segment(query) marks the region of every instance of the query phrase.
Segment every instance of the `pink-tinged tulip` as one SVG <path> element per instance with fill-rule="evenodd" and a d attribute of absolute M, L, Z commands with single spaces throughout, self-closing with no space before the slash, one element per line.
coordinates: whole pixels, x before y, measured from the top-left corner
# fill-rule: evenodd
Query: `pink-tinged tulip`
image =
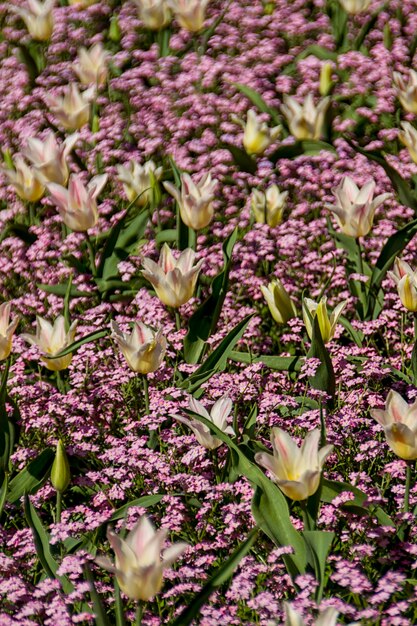
<path fill-rule="evenodd" d="M 118 165 L 117 170 L 119 179 L 123 184 L 124 190 L 129 202 L 133 202 L 137 197 L 136 204 L 139 206 L 143 206 L 152 200 L 152 189 L 156 181 L 160 180 L 163 172 L 162 166 L 157 168 L 153 160 L 147 161 L 143 166 L 136 161 L 132 159 L 126 166 Z"/>
<path fill-rule="evenodd" d="M 214 192 L 217 185 L 217 181 L 211 179 L 210 173 L 203 174 L 200 178 L 198 182 L 194 183 L 190 175 L 185 173 L 181 175 L 181 192 L 172 184 L 168 182 L 163 183 L 166 190 L 174 197 L 178 204 L 182 220 L 186 225 L 194 230 L 199 230 L 207 226 L 212 220 L 214 213 L 213 201 L 215 196 Z"/>
<path fill-rule="evenodd" d="M 352 15 L 356 15 L 367 10 L 372 0 L 338 0 L 344 9 L 347 13 Z"/>
<path fill-rule="evenodd" d="M 311 93 L 309 93 L 301 106 L 294 97 L 288 95 L 284 95 L 284 103 L 281 109 L 287 120 L 291 134 L 298 140 L 303 140 L 310 139 L 317 140 L 322 137 L 324 130 L 325 115 L 331 99 L 328 97 L 323 98 L 316 107 Z"/>
<path fill-rule="evenodd" d="M 167 346 L 167 342 L 162 333 L 162 328 L 155 332 L 144 324 L 140 322 L 135 322 L 133 329 L 131 333 L 123 333 L 116 322 L 111 321 L 112 336 L 125 358 L 130 368 L 134 371 L 141 374 L 147 374 L 156 371 L 160 366 L 164 358 Z"/>
<path fill-rule="evenodd" d="M 397 93 L 398 99 L 405 110 L 410 113 L 417 114 L 417 72 L 413 70 L 410 70 L 408 76 L 408 82 L 403 75 L 398 72 L 393 72 L 393 80 Z"/>
<path fill-rule="evenodd" d="M 0 361 L 5 360 L 10 355 L 12 348 L 12 342 L 13 336 L 20 319 L 16 317 L 10 321 L 11 305 L 9 302 L 5 302 L 0 305 Z"/>
<path fill-rule="evenodd" d="M 247 153 L 251 155 L 260 155 L 280 136 L 282 128 L 278 126 L 270 128 L 266 122 L 261 122 L 254 110 L 250 109 L 247 114 L 247 120 L 244 126 L 243 145 Z"/>
<path fill-rule="evenodd" d="M 88 51 L 84 46 L 78 50 L 78 59 L 73 68 L 79 79 L 83 85 L 94 85 L 101 86 L 106 83 L 108 71 L 107 64 L 109 53 L 105 51 L 101 43 L 96 43 Z"/>
<path fill-rule="evenodd" d="M 315 493 L 319 486 L 321 472 L 326 459 L 333 449 L 333 445 L 327 445 L 319 450 L 320 433 L 319 429 L 314 429 L 308 433 L 300 449 L 293 439 L 283 430 L 279 428 L 273 428 L 271 434 L 271 441 L 273 449 L 273 455 L 264 452 L 256 453 L 255 460 L 258 464 L 270 471 L 281 490 L 285 495 L 295 501 L 304 500 Z"/>
<path fill-rule="evenodd" d="M 139 16 L 145 28 L 152 30 L 159 30 L 165 27 L 170 23 L 172 15 L 170 9 L 166 0 L 134 0 L 134 1 L 138 8 Z"/>
<path fill-rule="evenodd" d="M 183 251 L 180 255 L 178 259 L 175 259 L 169 246 L 165 243 L 161 252 L 158 264 L 146 257 L 143 261 L 144 268 L 142 271 L 143 276 L 152 284 L 159 299 L 166 305 L 174 308 L 178 308 L 184 304 L 192 297 L 200 270 L 203 262 L 201 259 L 194 267 L 195 256 L 195 252 L 189 248 Z"/>
<path fill-rule="evenodd" d="M 367 235 L 372 228 L 375 211 L 377 207 L 383 203 L 386 199 L 391 197 L 391 193 L 385 193 L 373 198 L 376 184 L 373 179 L 368 181 L 360 190 L 356 184 L 349 176 L 345 176 L 337 187 L 332 190 L 336 200 L 336 205 L 326 205 L 328 209 L 334 213 L 338 224 L 342 232 L 347 235 L 356 238 Z"/>
<path fill-rule="evenodd" d="M 74 82 L 64 88 L 64 94 L 62 97 L 51 94 L 45 96 L 46 103 L 50 110 L 55 116 L 62 126 L 67 130 L 76 130 L 80 129 L 88 123 L 90 115 L 91 103 L 96 91 L 96 87 L 94 86 L 81 93 Z"/>
<path fill-rule="evenodd" d="M 404 307 L 413 312 L 417 312 L 417 272 L 412 269 L 409 264 L 396 257 L 394 263 L 394 272 L 388 272 L 388 275 L 393 279 L 396 284 L 399 296 Z"/>
<path fill-rule="evenodd" d="M 297 316 L 297 312 L 295 304 L 279 279 L 275 279 L 266 286 L 261 286 L 262 293 L 268 305 L 271 315 L 276 322 L 280 324 L 286 324 L 288 320 Z"/>
<path fill-rule="evenodd" d="M 166 0 L 169 6 L 175 14 L 176 19 L 181 27 L 193 33 L 200 31 L 203 28 L 204 24 L 206 8 L 208 4 L 209 0 Z"/>
<path fill-rule="evenodd" d="M 56 0 L 45 0 L 45 2 L 41 2 L 38 0 L 27 0 L 25 7 L 16 7 L 9 4 L 9 9 L 20 16 L 25 23 L 29 33 L 34 40 L 39 41 L 48 41 L 52 35 L 54 23 L 52 10 Z"/>
<path fill-rule="evenodd" d="M 328 607 L 321 611 L 320 614 L 315 620 L 313 626 L 336 626 L 337 622 L 338 612 L 334 607 Z M 307 624 L 299 613 L 288 603 L 284 602 L 285 620 L 284 626 L 306 626 Z"/>
<path fill-rule="evenodd" d="M 372 417 L 383 427 L 387 442 L 390 447 L 397 456 L 405 460 L 413 460 L 417 459 L 417 400 L 410 405 L 396 391 L 392 390 L 388 393 L 386 400 L 385 410 L 375 409 L 371 411 Z"/>
<path fill-rule="evenodd" d="M 232 401 L 226 394 L 215 402 L 211 409 L 210 414 L 206 409 L 199 401 L 190 396 L 189 404 L 190 410 L 212 422 L 216 426 L 223 432 L 231 436 L 235 435 L 233 428 L 226 423 L 232 409 Z M 213 450 L 222 445 L 222 441 L 210 433 L 210 429 L 204 424 L 196 419 L 191 419 L 176 415 L 173 415 L 177 420 L 186 425 L 192 430 L 198 442 L 207 449 Z"/>
<path fill-rule="evenodd" d="M 402 128 L 399 132 L 398 136 L 400 140 L 406 147 L 412 160 L 417 164 L 417 130 L 408 122 L 402 122 L 401 124 Z"/>
<path fill-rule="evenodd" d="M 102 190 L 107 181 L 107 174 L 96 176 L 85 186 L 80 175 L 71 174 L 69 182 L 68 189 L 60 185 L 51 183 L 47 186 L 52 198 L 53 202 L 57 205 L 59 213 L 64 223 L 72 230 L 78 232 L 84 232 L 95 226 L 98 220 L 98 212 L 96 203 L 96 199 Z"/>
<path fill-rule="evenodd" d="M 168 529 L 160 529 L 156 531 L 147 517 L 143 515 L 124 541 L 109 529 L 107 533 L 107 538 L 115 554 L 115 563 L 104 557 L 97 557 L 96 563 L 107 570 L 114 574 L 121 589 L 128 597 L 134 600 L 148 601 L 161 590 L 163 582 L 163 570 L 169 568 L 183 553 L 189 545 L 183 542 L 171 544 L 160 556 L 168 534 Z"/>
<path fill-rule="evenodd" d="M 36 138 L 29 138 L 27 142 L 27 146 L 24 151 L 24 155 L 30 162 L 38 173 L 42 183 L 56 183 L 59 185 L 66 185 L 69 175 L 69 171 L 67 163 L 67 158 L 69 154 L 74 147 L 79 137 L 77 133 L 68 136 L 63 143 L 59 145 L 53 132 L 49 131 L 44 141 Z"/>
<path fill-rule="evenodd" d="M 285 210 L 288 193 L 287 191 L 281 192 L 276 184 L 272 184 L 265 192 L 255 189 L 252 191 L 251 202 L 251 206 L 252 212 L 257 223 L 267 224 L 271 227 L 277 227 L 282 221 L 284 210 Z"/>
<path fill-rule="evenodd" d="M 40 182 L 40 177 L 36 170 L 28 165 L 20 155 L 17 155 L 14 160 L 14 169 L 5 169 L 4 171 L 19 197 L 26 201 L 35 202 L 43 196 L 45 189 L 44 185 Z"/>
<path fill-rule="evenodd" d="M 347 303 L 346 300 L 338 304 L 329 316 L 327 308 L 327 299 L 324 295 L 318 303 L 308 298 L 304 298 L 302 307 L 303 313 L 303 319 L 309 338 L 312 339 L 313 329 L 313 320 L 317 315 L 321 336 L 324 343 L 329 342 L 334 336 L 339 319 Z"/>
<path fill-rule="evenodd" d="M 62 351 L 74 342 L 77 321 L 73 322 L 68 331 L 65 330 L 65 318 L 60 314 L 53 324 L 38 315 L 37 318 L 36 334 L 33 335 L 25 333 L 20 336 L 31 344 L 38 346 L 43 353 L 50 357 L 55 355 Z M 54 371 L 60 371 L 66 369 L 70 365 L 72 358 L 72 352 L 66 355 L 58 358 L 51 358 L 41 357 L 41 360 L 48 369 Z"/>

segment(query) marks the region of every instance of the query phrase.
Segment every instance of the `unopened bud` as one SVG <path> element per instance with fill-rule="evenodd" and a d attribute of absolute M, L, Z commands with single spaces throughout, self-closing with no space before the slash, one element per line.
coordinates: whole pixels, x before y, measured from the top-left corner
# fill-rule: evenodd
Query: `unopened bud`
<path fill-rule="evenodd" d="M 331 92 L 333 85 L 332 77 L 333 67 L 331 62 L 326 62 L 321 66 L 320 80 L 320 84 L 319 91 L 322 96 L 327 96 Z"/>
<path fill-rule="evenodd" d="M 65 492 L 70 482 L 71 477 L 69 464 L 65 449 L 60 439 L 57 445 L 55 458 L 51 470 L 51 481 L 52 485 L 57 492 L 61 493 Z"/>

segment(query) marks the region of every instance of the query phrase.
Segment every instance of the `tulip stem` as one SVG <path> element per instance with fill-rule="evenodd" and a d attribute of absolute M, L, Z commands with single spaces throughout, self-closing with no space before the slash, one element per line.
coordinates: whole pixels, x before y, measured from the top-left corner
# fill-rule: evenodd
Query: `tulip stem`
<path fill-rule="evenodd" d="M 56 510 L 55 523 L 58 524 L 61 522 L 62 502 L 62 493 L 59 491 L 57 491 L 56 498 Z"/>
<path fill-rule="evenodd" d="M 360 238 L 358 237 L 357 236 L 356 241 L 358 250 L 359 270 L 361 275 L 363 276 L 364 274 L 363 260 L 361 243 L 360 242 Z"/>
<path fill-rule="evenodd" d="M 409 500 L 411 483 L 412 473 L 412 463 L 413 462 L 409 461 L 406 466 L 406 482 L 405 486 L 404 503 L 404 512 L 407 513 L 409 512 Z"/>
<path fill-rule="evenodd" d="M 325 416 L 325 410 L 323 407 L 322 401 L 320 399 L 320 419 L 321 433 L 320 444 L 321 446 L 325 446 L 327 442 L 327 432 Z"/>
<path fill-rule="evenodd" d="M 88 251 L 89 255 L 91 272 L 93 277 L 96 277 L 97 274 L 95 260 L 95 253 L 93 245 L 90 237 L 87 231 L 84 232 L 84 233 Z"/>
<path fill-rule="evenodd" d="M 177 331 L 180 331 L 181 329 L 181 319 L 180 314 L 178 309 L 175 309 L 175 315 L 176 327 Z"/>
<path fill-rule="evenodd" d="M 302 514 L 304 525 L 304 530 L 312 530 L 311 525 L 311 519 L 309 515 L 309 513 L 307 509 L 307 500 L 303 500 L 299 502 L 302 510 Z"/>
<path fill-rule="evenodd" d="M 142 377 L 143 391 L 145 402 L 145 409 L 147 415 L 149 412 L 149 388 L 147 376 L 145 373 Z"/>
<path fill-rule="evenodd" d="M 144 609 L 144 607 L 141 601 L 139 601 L 137 602 L 136 613 L 136 617 L 135 624 L 136 626 L 140 626 L 142 625 L 142 621 Z"/>

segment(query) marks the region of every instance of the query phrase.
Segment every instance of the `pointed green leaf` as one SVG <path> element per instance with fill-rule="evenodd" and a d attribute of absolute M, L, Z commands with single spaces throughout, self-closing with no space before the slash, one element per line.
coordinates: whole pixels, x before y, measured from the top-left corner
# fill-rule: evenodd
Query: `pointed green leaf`
<path fill-rule="evenodd" d="M 260 93 L 248 86 L 241 83 L 232 83 L 233 87 L 234 86 L 250 100 L 261 112 L 269 114 L 274 122 L 277 124 L 280 124 L 280 116 L 278 112 L 272 107 L 267 104 L 263 98 Z"/>
<path fill-rule="evenodd" d="M 45 483 L 49 476 L 51 467 L 54 459 L 54 451 L 48 447 L 38 456 L 33 460 L 10 481 L 9 487 L 9 491 L 7 499 L 12 504 L 17 502 L 23 495 L 35 493 Z"/>
<path fill-rule="evenodd" d="M 317 591 L 317 601 L 320 602 L 325 582 L 325 574 L 326 564 L 331 545 L 335 536 L 334 532 L 311 530 L 313 531 L 304 530 L 302 535 L 308 547 L 308 557 L 309 561 L 314 568 L 317 580 L 319 581 L 319 587 Z"/>
<path fill-rule="evenodd" d="M 382 526 L 396 526 L 391 519 L 381 507 L 370 504 L 371 505 L 365 506 L 368 499 L 368 495 L 356 487 L 347 483 L 325 479 L 323 479 L 322 484 L 321 500 L 324 502 L 331 503 L 333 499 L 343 492 L 350 492 L 354 495 L 354 499 L 349 501 L 342 505 L 342 508 L 349 508 L 349 506 L 357 506 L 365 508 L 369 515 L 374 515 Z"/>
<path fill-rule="evenodd" d="M 107 615 L 102 601 L 96 589 L 93 576 L 88 563 L 85 563 L 83 567 L 84 576 L 85 580 L 89 583 L 89 590 L 94 612 L 95 618 L 95 622 L 96 626 L 112 626 L 110 621 Z"/>
<path fill-rule="evenodd" d="M 310 348 L 306 358 L 316 358 L 320 360 L 320 364 L 314 376 L 309 377 L 309 384 L 315 389 L 324 391 L 332 398 L 334 398 L 335 392 L 335 376 L 330 356 L 326 348 L 321 335 L 318 317 L 316 315 L 312 321 L 313 335 Z"/>
<path fill-rule="evenodd" d="M 271 369 L 282 371 L 300 371 L 304 361 L 304 357 L 298 356 L 283 357 L 277 356 L 255 356 L 249 353 L 236 351 L 232 351 L 230 355 L 230 359 L 239 362 L 251 364 L 261 362 Z"/>
<path fill-rule="evenodd" d="M 232 156 L 235 163 L 238 167 L 240 171 L 243 171 L 251 174 L 255 174 L 257 170 L 257 162 L 243 149 L 235 145 L 223 142 L 221 145 L 221 147 L 228 150 Z"/>

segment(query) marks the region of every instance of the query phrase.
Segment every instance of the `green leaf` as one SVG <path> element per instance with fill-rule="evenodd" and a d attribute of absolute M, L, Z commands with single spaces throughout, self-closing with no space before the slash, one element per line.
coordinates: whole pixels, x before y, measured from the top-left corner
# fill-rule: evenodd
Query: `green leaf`
<path fill-rule="evenodd" d="M 314 567 L 316 578 L 319 582 L 319 587 L 317 591 L 317 602 L 320 602 L 325 582 L 325 574 L 326 564 L 331 545 L 335 536 L 334 532 L 311 530 L 304 530 L 302 535 L 307 545 L 308 549 L 307 555 L 310 563 Z"/>
<path fill-rule="evenodd" d="M 177 230 L 175 229 L 166 229 L 168 230 L 163 230 L 157 233 L 155 237 L 155 242 L 159 245 L 166 242 L 168 243 L 172 243 L 177 241 Z"/>
<path fill-rule="evenodd" d="M 108 336 L 110 330 L 106 329 L 98 330 L 86 335 L 82 338 L 74 342 L 69 346 L 68 346 L 60 352 L 53 356 L 45 355 L 45 358 L 52 359 L 59 358 L 68 354 L 76 352 L 82 345 L 92 342 L 104 337 Z"/>
<path fill-rule="evenodd" d="M 309 377 L 309 384 L 315 389 L 324 391 L 332 398 L 334 398 L 335 392 L 335 376 L 330 356 L 326 348 L 321 335 L 318 317 L 316 315 L 312 321 L 313 335 L 310 348 L 306 358 L 316 358 L 320 360 L 320 364 L 314 376 Z"/>
<path fill-rule="evenodd" d="M 257 162 L 243 149 L 235 145 L 223 142 L 221 145 L 221 147 L 228 150 L 231 154 L 235 163 L 238 167 L 240 171 L 243 171 L 251 174 L 255 174 L 257 170 Z"/>
<path fill-rule="evenodd" d="M 261 95 L 257 91 L 246 85 L 239 83 L 232 83 L 233 87 L 234 86 L 250 100 L 261 112 L 269 114 L 273 120 L 276 124 L 280 124 L 280 117 L 277 111 L 272 107 L 267 104 Z"/>
<path fill-rule="evenodd" d="M 328 60 L 337 61 L 338 57 L 337 52 L 328 49 L 323 47 L 316 44 L 313 44 L 308 46 L 300 53 L 296 57 L 297 61 L 304 59 L 311 55 L 312 55 L 321 60 Z"/>
<path fill-rule="evenodd" d="M 15 441 L 15 425 L 9 418 L 6 407 L 7 389 L 7 384 L 10 365 L 10 357 L 6 360 L 2 375 L 0 390 L 0 479 L 2 483 L 9 470 L 9 464 Z"/>
<path fill-rule="evenodd" d="M 112 626 L 107 615 L 103 604 L 99 594 L 96 589 L 93 576 L 88 563 L 83 564 L 83 571 L 85 579 L 89 584 L 89 590 L 94 612 L 95 618 L 95 622 L 96 626 Z"/>
<path fill-rule="evenodd" d="M 136 506 L 147 508 L 159 503 L 163 498 L 167 494 L 151 494 L 153 495 L 144 496 L 140 497 L 125 504 L 113 512 L 113 513 L 108 522 L 109 523 L 119 520 L 124 518 L 129 508 Z"/>
<path fill-rule="evenodd" d="M 341 508 L 348 508 L 354 506 L 364 508 L 369 515 L 374 515 L 382 526 L 390 526 L 394 527 L 395 525 L 391 519 L 381 507 L 372 505 L 365 506 L 368 498 L 367 494 L 356 487 L 347 483 L 325 479 L 323 477 L 322 484 L 321 499 L 323 502 L 330 503 L 342 492 L 351 492 L 355 497 L 344 504 L 343 504 Z"/>
<path fill-rule="evenodd" d="M 295 356 L 286 357 L 274 356 L 255 356 L 249 353 L 236 351 L 232 351 L 229 358 L 234 361 L 251 364 L 261 362 L 271 369 L 282 371 L 287 371 L 291 372 L 296 371 L 300 371 L 305 357 Z"/>
<path fill-rule="evenodd" d="M 413 382 L 415 386 L 417 383 L 417 338 L 414 343 L 414 344 L 411 356 L 411 369 L 413 377 Z"/>
<path fill-rule="evenodd" d="M 53 449 L 47 448 L 38 456 L 33 460 L 10 481 L 7 500 L 12 504 L 16 503 L 23 495 L 35 493 L 46 481 L 49 477 L 50 471 L 55 455 Z"/>
<path fill-rule="evenodd" d="M 351 324 L 345 317 L 341 316 L 339 319 L 339 323 L 346 329 L 355 343 L 361 349 L 363 345 L 362 343 L 364 339 L 364 335 L 362 331 L 354 329 Z"/>
<path fill-rule="evenodd" d="M 5 504 L 7 499 L 7 492 L 8 490 L 9 476 L 7 472 L 4 475 L 3 481 L 0 490 L 0 518 L 1 518 Z"/>
<path fill-rule="evenodd" d="M 317 155 L 323 150 L 329 151 L 336 153 L 335 149 L 331 144 L 324 141 L 314 140 L 306 140 L 300 141 L 298 140 L 293 143 L 286 145 L 282 145 L 267 158 L 272 162 L 275 163 L 280 159 L 292 159 L 302 155 Z"/>
<path fill-rule="evenodd" d="M 60 296 L 61 297 L 65 297 L 67 292 L 68 286 L 68 282 L 63 284 L 52 285 L 44 284 L 37 284 L 37 287 L 45 292 Z M 82 291 L 78 290 L 74 285 L 70 291 L 70 298 L 81 297 L 91 297 L 93 294 L 90 292 Z"/>

